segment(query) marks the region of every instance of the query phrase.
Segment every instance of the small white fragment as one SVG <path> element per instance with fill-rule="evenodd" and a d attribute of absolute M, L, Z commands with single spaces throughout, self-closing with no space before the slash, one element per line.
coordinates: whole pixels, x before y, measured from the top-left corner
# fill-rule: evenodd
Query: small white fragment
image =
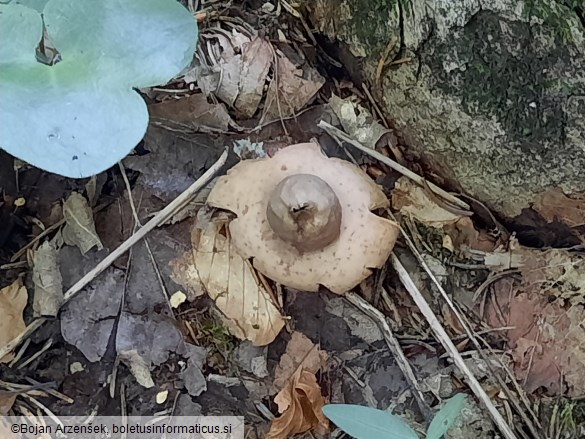
<path fill-rule="evenodd" d="M 270 13 L 274 11 L 275 10 L 275 6 L 271 3 L 269 2 L 267 2 L 263 4 L 261 8 L 264 13 Z"/>
<path fill-rule="evenodd" d="M 176 291 L 170 298 L 170 303 L 172 307 L 173 308 L 177 308 L 186 301 L 187 297 L 186 294 L 181 291 Z"/>
<path fill-rule="evenodd" d="M 73 374 L 80 372 L 83 372 L 85 369 L 84 365 L 82 363 L 78 362 L 73 362 L 75 363 L 70 364 L 70 373 Z"/>
<path fill-rule="evenodd" d="M 160 405 L 166 402 L 169 392 L 168 390 L 165 390 L 158 393 L 157 392 L 156 399 L 156 403 Z"/>

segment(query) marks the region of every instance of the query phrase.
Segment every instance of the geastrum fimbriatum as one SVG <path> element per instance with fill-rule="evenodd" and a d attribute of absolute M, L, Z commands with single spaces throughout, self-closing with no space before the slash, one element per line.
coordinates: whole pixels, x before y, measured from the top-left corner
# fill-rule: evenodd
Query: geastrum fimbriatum
<path fill-rule="evenodd" d="M 301 290 L 317 291 L 320 284 L 338 294 L 344 294 L 370 275 L 373 268 L 381 267 L 389 256 L 396 241 L 399 229 L 395 223 L 371 212 L 375 209 L 388 207 L 389 201 L 379 187 L 358 167 L 346 161 L 325 156 L 316 143 L 304 143 L 283 148 L 271 158 L 242 161 L 220 178 L 208 197 L 208 205 L 233 212 L 237 217 L 228 225 L 233 245 L 243 257 L 252 259 L 254 267 L 269 278 L 284 285 Z"/>

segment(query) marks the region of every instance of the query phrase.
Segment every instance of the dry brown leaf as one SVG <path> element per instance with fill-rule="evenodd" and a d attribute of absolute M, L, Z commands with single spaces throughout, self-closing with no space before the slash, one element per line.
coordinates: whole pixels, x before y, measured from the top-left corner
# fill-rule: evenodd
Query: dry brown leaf
<path fill-rule="evenodd" d="M 476 230 L 470 217 L 462 217 L 454 223 L 447 225 L 444 229 L 451 241 L 450 241 L 453 247 L 459 249 L 468 249 L 477 250 L 485 252 L 490 252 L 494 251 L 497 245 L 497 239 L 490 235 L 484 230 Z"/>
<path fill-rule="evenodd" d="M 404 215 L 412 217 L 421 223 L 434 228 L 441 228 L 448 224 L 452 224 L 463 218 L 463 216 L 452 213 L 437 204 L 432 200 L 423 187 L 415 183 L 410 179 L 406 177 L 402 177 L 397 180 L 394 191 L 392 193 L 392 204 L 393 208 L 398 209 Z"/>
<path fill-rule="evenodd" d="M 49 241 L 45 241 L 36 251 L 33 258 L 33 269 L 34 297 L 33 308 L 36 316 L 47 316 L 54 317 L 58 314 L 60 307 L 63 302 L 63 291 L 62 278 L 58 263 L 58 253 L 54 246 Z"/>
<path fill-rule="evenodd" d="M 506 332 L 515 366 L 515 373 L 520 382 L 524 384 L 527 391 L 532 392 L 543 386 L 550 394 L 556 395 L 565 394 L 571 398 L 585 393 L 585 376 L 582 372 L 585 368 L 585 311 L 582 306 L 573 306 L 566 310 L 559 301 L 549 303 L 545 296 L 538 294 L 529 294 L 522 292 L 509 300 L 509 287 L 497 291 L 497 305 L 492 299 L 487 308 L 488 323 L 493 327 L 511 326 L 515 328 Z M 562 387 L 565 383 L 568 387 L 567 391 Z"/>
<path fill-rule="evenodd" d="M 274 400 L 278 407 L 278 411 L 283 415 L 273 420 L 270 430 L 267 437 L 270 439 L 287 439 L 296 434 L 318 429 L 323 432 L 327 431 L 329 427 L 329 423 L 321 410 L 326 403 L 326 399 L 321 394 L 321 390 L 314 373 L 299 368 L 285 387 L 278 394 Z"/>
<path fill-rule="evenodd" d="M 558 221 L 564 222 L 571 227 L 575 227 L 585 224 L 585 194 L 573 195 L 569 197 L 563 193 L 561 189 L 555 188 L 540 194 L 536 199 L 532 207 L 536 211 L 549 222 Z"/>
<path fill-rule="evenodd" d="M 267 94 L 263 118 L 266 122 L 294 115 L 308 104 L 314 97 L 321 88 L 325 82 L 324 78 L 315 70 L 308 66 L 304 66 L 304 69 L 297 68 L 288 58 L 281 54 L 277 53 L 277 63 L 276 74 L 270 84 Z"/>
<path fill-rule="evenodd" d="M 285 353 L 281 357 L 275 372 L 273 384 L 276 389 L 282 389 L 296 372 L 300 368 L 310 372 L 315 373 L 324 365 L 327 360 L 327 353 L 319 349 L 310 339 L 300 332 L 295 331 L 287 345 Z"/>
<path fill-rule="evenodd" d="M 526 291 L 536 294 L 556 297 L 568 300 L 572 305 L 585 304 L 585 257 L 559 249 L 541 250 L 518 246 L 508 251 L 493 252 L 484 255 L 484 263 L 494 272 L 510 269 L 518 269 L 522 275 L 522 284 Z"/>
<path fill-rule="evenodd" d="M 10 285 L 0 290 L 0 347 L 4 346 L 25 330 L 26 325 L 23 319 L 23 312 L 26 306 L 28 298 L 28 294 L 26 289 L 19 278 Z M 14 357 L 12 353 L 0 358 L 0 363 L 5 363 L 11 361 Z"/>
<path fill-rule="evenodd" d="M 246 339 L 259 346 L 268 344 L 274 340 L 284 326 L 284 319 L 273 302 L 248 261 L 242 258 L 234 248 L 232 242 L 225 233 L 226 227 L 225 222 L 213 221 L 205 225 L 203 229 L 194 228 L 192 232 L 193 252 L 185 255 L 172 263 L 176 279 L 185 283 L 185 288 L 193 290 L 198 288 L 197 283 L 201 284 L 223 314 L 226 325 L 234 335 L 241 339 Z M 178 275 L 176 269 L 188 270 L 189 276 Z"/>
<path fill-rule="evenodd" d="M 16 393 L 12 393 L 6 392 L 4 395 L 0 390 L 0 416 L 6 416 L 12 407 L 16 399 L 17 395 Z M 0 437 L 10 437 L 8 436 L 0 435 Z M 2 432 L 2 429 L 0 425 L 0 432 Z"/>
<path fill-rule="evenodd" d="M 84 255 L 91 249 L 96 246 L 99 251 L 104 248 L 96 232 L 95 227 L 92 210 L 87 201 L 82 195 L 76 192 L 72 192 L 63 205 L 63 213 L 66 223 L 62 233 L 65 243 L 69 245 L 74 245 L 78 247 Z"/>
<path fill-rule="evenodd" d="M 167 101 L 149 106 L 149 113 L 152 120 L 161 122 L 166 125 L 171 125 L 175 122 L 202 132 L 226 131 L 234 122 L 223 104 L 210 104 L 204 94 L 194 94 L 182 99 Z"/>

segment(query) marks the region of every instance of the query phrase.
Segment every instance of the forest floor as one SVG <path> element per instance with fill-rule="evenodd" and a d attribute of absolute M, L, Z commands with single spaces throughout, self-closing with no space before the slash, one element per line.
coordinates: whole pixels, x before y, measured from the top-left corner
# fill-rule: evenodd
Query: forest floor
<path fill-rule="evenodd" d="M 391 126 L 392 115 L 382 115 L 366 84 L 356 84 L 323 46 L 332 44 L 306 31 L 310 27 L 288 3 L 249 2 L 244 9 L 218 3 L 195 12 L 201 25 L 197 58 L 188 71 L 164 86 L 140 91 L 148 104 L 151 120 L 145 139 L 118 165 L 90 179 L 69 179 L 21 164 L 0 150 L 0 319 L 8 329 L 0 335 L 0 349 L 35 320 L 35 309 L 54 306 L 55 289 L 62 295 L 57 318 L 48 318 L 0 363 L 0 414 L 70 416 L 147 416 L 216 415 L 245 417 L 247 438 L 327 437 L 340 430 L 322 414 L 324 403 L 354 404 L 393 412 L 422 437 L 435 413 L 456 395 L 467 395 L 462 406 L 446 415 L 449 438 L 496 438 L 499 428 L 480 399 L 485 396 L 519 438 L 576 438 L 585 436 L 585 290 L 583 249 L 533 248 L 519 244 L 515 231 L 476 200 L 458 196 L 430 183 L 433 170 L 417 162 Z M 295 287 L 275 282 L 239 255 L 231 242 L 240 238 L 229 225 L 238 214 L 211 208 L 206 199 L 222 174 L 247 159 L 271 160 L 289 145 L 316 141 L 327 156 L 339 158 L 379 185 L 390 205 L 373 211 L 400 226 L 400 237 L 388 247 L 381 237 L 378 252 L 392 255 L 347 294 L 336 294 L 323 286 L 317 291 L 302 290 L 303 274 L 289 278 Z M 227 147 L 228 159 L 184 208 L 163 219 L 160 213 L 218 161 Z M 236 183 L 251 206 L 263 175 L 259 169 L 256 179 L 249 177 Z M 153 220 L 160 223 L 131 247 L 127 241 Z M 119 248 L 128 248 L 99 272 L 94 268 Z M 358 250 L 367 252 L 376 246 L 363 239 Z M 311 161 L 305 156 L 297 156 L 300 170 Z"/>

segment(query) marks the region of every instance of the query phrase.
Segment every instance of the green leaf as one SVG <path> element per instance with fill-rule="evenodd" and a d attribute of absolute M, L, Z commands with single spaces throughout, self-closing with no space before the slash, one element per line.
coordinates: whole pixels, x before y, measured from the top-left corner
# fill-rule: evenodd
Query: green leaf
<path fill-rule="evenodd" d="M 197 37 L 197 28 L 195 19 L 177 0 L 101 0 L 50 0 L 46 6 L 43 14 L 47 31 L 52 41 L 64 60 L 71 59 L 83 60 L 95 66 L 99 72 L 110 80 L 140 88 L 163 84 L 176 75 L 191 62 L 196 47 Z"/>
<path fill-rule="evenodd" d="M 420 439 L 414 431 L 407 423 L 397 416 L 381 410 L 357 405 L 337 404 L 330 404 L 323 407 L 323 413 L 342 430 L 356 439 Z"/>
<path fill-rule="evenodd" d="M 64 59 L 52 67 L 35 62 L 35 50 L 43 32 L 43 22 L 38 12 L 18 4 L 0 5 L 0 127 L 0 147 L 18 158 L 47 171 L 74 178 L 87 177 L 106 170 L 128 154 L 144 136 L 149 121 L 145 101 L 132 89 L 164 83 L 181 72 L 192 60 L 197 38 L 197 25 L 194 17 L 175 0 L 49 0 L 43 14 L 52 42 Z"/>
<path fill-rule="evenodd" d="M 33 9 L 39 12 L 40 13 L 42 13 L 45 6 L 48 1 L 49 0 L 13 0 L 12 3 L 15 4 L 19 4 Z"/>
<path fill-rule="evenodd" d="M 42 25 L 42 18 L 38 12 L 25 6 L 17 5 L 6 5 L 0 4 L 0 60 L 4 63 L 36 63 L 35 50 L 41 39 L 43 30 Z"/>
<path fill-rule="evenodd" d="M 460 414 L 465 404 L 466 395 L 461 393 L 454 396 L 445 402 L 430 424 L 427 433 L 427 439 L 440 439 L 453 425 Z"/>

